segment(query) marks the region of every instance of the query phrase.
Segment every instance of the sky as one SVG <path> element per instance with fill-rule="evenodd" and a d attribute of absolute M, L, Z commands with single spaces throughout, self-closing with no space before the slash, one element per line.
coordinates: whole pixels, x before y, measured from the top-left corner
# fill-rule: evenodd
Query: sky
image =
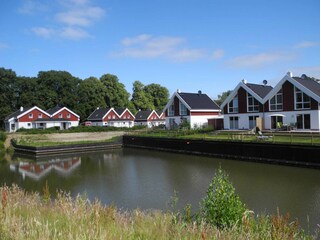
<path fill-rule="evenodd" d="M 144 84 L 157 83 L 168 88 L 171 95 L 178 89 L 184 92 L 196 92 L 200 90 L 214 99 L 223 92 L 234 89 L 242 79 L 259 84 L 265 79 L 272 87 L 290 70 L 295 77 L 304 74 L 320 79 L 320 0 L 312 0 L 170 0 L 47 0 L 0 0 L 0 66 L 15 71 L 17 75 L 35 77 L 39 71 L 57 70 L 66 71 L 81 79 L 85 79 L 91 76 L 99 78 L 106 73 L 115 74 L 132 94 L 132 83 L 138 79 Z"/>

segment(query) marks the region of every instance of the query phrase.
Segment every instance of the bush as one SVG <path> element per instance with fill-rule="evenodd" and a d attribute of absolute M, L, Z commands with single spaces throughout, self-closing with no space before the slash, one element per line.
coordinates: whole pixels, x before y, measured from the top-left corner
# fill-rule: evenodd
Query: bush
<path fill-rule="evenodd" d="M 0 141 L 4 142 L 6 139 L 6 133 L 1 131 L 0 132 Z"/>
<path fill-rule="evenodd" d="M 235 194 L 235 189 L 232 184 L 229 180 L 228 176 L 220 167 L 219 169 L 209 186 L 207 191 L 207 195 L 200 204 L 200 209 L 199 220 L 215 226 L 221 229 L 229 228 L 237 224 L 241 224 L 241 222 L 243 215 L 246 210 L 245 204 L 241 202 L 239 196 Z"/>

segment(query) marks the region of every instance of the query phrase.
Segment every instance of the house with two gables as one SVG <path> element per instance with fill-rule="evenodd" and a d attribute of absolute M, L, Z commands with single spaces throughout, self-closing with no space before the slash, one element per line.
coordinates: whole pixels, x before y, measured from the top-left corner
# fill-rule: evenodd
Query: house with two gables
<path fill-rule="evenodd" d="M 165 117 L 165 122 L 166 128 L 173 128 L 179 125 L 184 121 L 190 122 L 190 128 L 199 128 L 208 126 L 208 119 L 221 119 L 222 117 L 220 114 L 221 111 L 218 105 L 210 98 L 205 94 L 200 91 L 197 93 L 185 93 L 178 90 L 172 96 L 167 104 L 164 109 Z"/>
<path fill-rule="evenodd" d="M 130 111 L 129 109 L 125 108 L 120 108 L 116 109 L 112 108 L 99 108 L 99 107 L 93 111 L 87 119 L 87 122 L 89 122 L 91 126 L 104 126 L 109 127 L 107 126 L 118 127 L 126 127 L 130 128 L 134 126 L 134 121 L 135 117 L 134 116 Z"/>
<path fill-rule="evenodd" d="M 21 128 L 28 129 L 44 129 L 54 127 L 58 127 L 61 129 L 67 129 L 74 126 L 78 126 L 80 118 L 79 116 L 69 109 L 65 107 L 56 107 L 45 111 L 40 108 L 36 106 L 32 106 L 34 107 L 26 108 L 22 107 L 15 112 L 7 116 L 4 120 L 5 126 L 5 130 L 8 132 L 14 132 Z M 60 116 L 59 114 L 64 114 L 66 118 Z"/>
<path fill-rule="evenodd" d="M 140 125 L 146 126 L 149 128 L 151 128 L 157 126 L 164 125 L 165 123 L 164 113 L 160 111 L 150 110 L 146 110 L 142 111 L 140 110 L 136 113 L 135 118 L 135 125 L 138 126 L 142 126 Z"/>
<path fill-rule="evenodd" d="M 224 116 L 224 129 L 253 129 L 257 124 L 256 120 L 260 119 L 262 129 L 269 130 L 277 130 L 285 126 L 290 126 L 291 129 L 320 131 L 320 84 L 316 79 L 308 77 L 305 74 L 300 77 L 293 77 L 292 73 L 288 72 L 277 84 L 274 88 L 266 84 L 251 84 L 244 81 L 240 82 L 234 90 L 222 104 L 221 106 Z"/>

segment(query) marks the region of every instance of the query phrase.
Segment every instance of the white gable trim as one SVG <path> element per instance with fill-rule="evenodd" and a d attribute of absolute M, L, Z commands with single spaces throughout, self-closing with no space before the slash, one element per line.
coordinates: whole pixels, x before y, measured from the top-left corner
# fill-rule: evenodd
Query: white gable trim
<path fill-rule="evenodd" d="M 128 108 L 125 108 L 125 109 L 120 116 L 120 118 L 121 118 L 123 114 L 127 111 L 129 112 L 129 113 L 133 118 L 134 120 L 135 118 L 135 117 Z"/>
<path fill-rule="evenodd" d="M 296 87 L 306 94 L 311 97 L 318 102 L 320 102 L 320 97 L 298 82 L 291 77 L 286 74 L 274 88 L 268 93 L 264 99 L 264 103 L 269 100 L 276 94 L 277 94 L 282 87 L 283 84 L 287 81 L 288 81 L 294 85 Z"/>
<path fill-rule="evenodd" d="M 64 110 L 66 110 L 74 115 L 78 118 L 79 118 L 81 117 L 66 107 L 64 107 L 59 110 L 53 113 L 51 116 L 52 117 L 60 112 Z"/>
<path fill-rule="evenodd" d="M 115 111 L 113 107 L 111 108 L 110 108 L 108 112 L 102 117 L 102 122 L 104 118 L 112 111 L 120 118 L 119 114 Z"/>
<path fill-rule="evenodd" d="M 165 107 L 163 111 L 164 112 L 171 106 L 175 96 L 186 106 L 188 110 L 191 110 L 191 108 L 184 100 L 176 91 L 172 96 L 169 101 Z"/>
<path fill-rule="evenodd" d="M 49 114 L 45 111 L 36 106 L 33 107 L 26 111 L 16 117 L 18 119 L 27 114 L 36 109 L 38 110 L 49 117 L 51 117 L 50 114 Z"/>
<path fill-rule="evenodd" d="M 244 83 L 241 81 L 232 92 L 225 100 L 221 105 L 220 108 L 225 108 L 223 107 L 227 104 L 237 95 L 238 91 L 240 88 L 241 87 L 248 93 L 251 95 L 262 104 L 264 103 L 262 98 L 258 95 Z"/>

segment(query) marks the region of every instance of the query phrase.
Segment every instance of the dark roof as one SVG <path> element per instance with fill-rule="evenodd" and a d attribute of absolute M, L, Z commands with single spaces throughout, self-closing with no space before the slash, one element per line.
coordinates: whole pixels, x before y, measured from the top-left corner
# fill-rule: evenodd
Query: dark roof
<path fill-rule="evenodd" d="M 62 107 L 58 105 L 54 107 L 47 110 L 45 111 L 51 115 L 55 113 L 61 109 L 64 107 Z"/>
<path fill-rule="evenodd" d="M 30 108 L 24 108 L 23 111 L 20 111 L 20 109 L 13 113 L 12 113 L 5 118 L 4 120 L 6 121 L 12 118 L 15 118 L 21 114 L 31 109 L 33 107 L 28 107 Z"/>
<path fill-rule="evenodd" d="M 91 114 L 87 119 L 88 120 L 101 120 L 104 116 L 110 109 L 111 108 L 101 108 L 97 109 L 92 113 Z"/>
<path fill-rule="evenodd" d="M 146 110 L 142 111 L 138 111 L 135 116 L 135 120 L 137 121 L 142 120 L 147 120 L 148 116 L 150 115 L 153 110 Z"/>
<path fill-rule="evenodd" d="M 158 114 L 159 118 L 163 112 L 164 111 L 156 111 L 156 113 Z"/>
<path fill-rule="evenodd" d="M 300 78 L 302 77 L 293 77 L 294 81 L 295 80 L 302 85 L 320 97 L 320 84 L 312 78 L 308 77 Z"/>
<path fill-rule="evenodd" d="M 273 87 L 265 85 L 255 84 L 247 83 L 246 86 L 248 87 L 260 97 L 263 98 L 273 89 Z"/>
<path fill-rule="evenodd" d="M 114 109 L 116 113 L 120 116 L 125 110 L 125 108 L 118 108 Z"/>
<path fill-rule="evenodd" d="M 191 107 L 191 110 L 201 109 L 214 110 L 220 110 L 219 106 L 211 99 L 205 94 L 201 93 L 178 93 L 183 100 Z"/>

